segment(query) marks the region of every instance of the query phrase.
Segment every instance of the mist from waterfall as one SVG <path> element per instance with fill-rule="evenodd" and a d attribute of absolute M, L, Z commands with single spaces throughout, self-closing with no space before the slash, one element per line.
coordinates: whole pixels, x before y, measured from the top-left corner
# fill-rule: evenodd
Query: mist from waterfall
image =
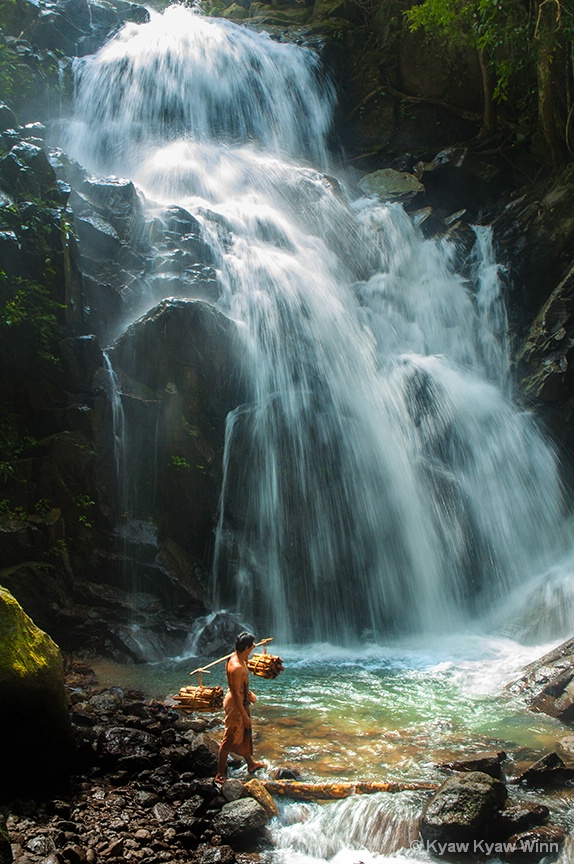
<path fill-rule="evenodd" d="M 212 581 L 213 605 L 235 606 L 243 616 L 284 641 L 375 639 L 391 632 L 453 629 L 468 617 L 483 614 L 512 589 L 545 572 L 563 548 L 561 492 L 555 456 L 530 414 L 513 404 L 502 287 L 489 230 L 478 227 L 470 256 L 448 239 L 426 239 L 400 205 L 362 197 L 327 157 L 335 94 L 313 51 L 175 5 L 143 25 L 129 24 L 96 55 L 78 61 L 76 107 L 63 143 L 72 156 L 96 172 L 129 176 L 144 193 L 151 212 L 175 203 L 195 215 L 214 254 L 221 292 L 217 307 L 237 323 L 250 398 L 228 416 L 222 491 Z"/>

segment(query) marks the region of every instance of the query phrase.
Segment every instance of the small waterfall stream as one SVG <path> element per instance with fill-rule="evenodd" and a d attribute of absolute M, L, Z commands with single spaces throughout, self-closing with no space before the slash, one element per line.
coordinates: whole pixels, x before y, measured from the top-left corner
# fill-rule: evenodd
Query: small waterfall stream
<path fill-rule="evenodd" d="M 532 417 L 512 403 L 502 288 L 488 229 L 478 227 L 470 261 L 462 262 L 455 242 L 425 239 L 401 207 L 356 195 L 339 171 L 325 175 L 334 96 L 314 52 L 175 5 L 143 25 L 129 24 L 94 56 L 78 61 L 76 110 L 66 132 L 65 148 L 91 170 L 130 176 L 144 192 L 150 208 L 177 203 L 196 217 L 213 252 L 221 291 L 218 307 L 239 324 L 249 399 L 229 415 L 212 587 L 214 605 L 231 605 L 285 641 L 376 639 L 393 632 L 441 630 L 488 611 L 507 591 L 545 571 L 563 547 L 561 493 L 554 453 L 538 431 Z"/>

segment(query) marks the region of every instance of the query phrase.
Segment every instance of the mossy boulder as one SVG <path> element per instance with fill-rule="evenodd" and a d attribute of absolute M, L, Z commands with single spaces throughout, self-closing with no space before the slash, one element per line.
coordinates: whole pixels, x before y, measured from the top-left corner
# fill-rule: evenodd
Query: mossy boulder
<path fill-rule="evenodd" d="M 59 648 L 47 634 L 39 629 L 5 588 L 0 587 L 0 630 L 2 637 L 0 644 L 0 702 L 2 709 L 0 716 L 0 734 L 5 752 L 12 753 L 13 770 L 6 774 L 0 794 L 6 800 L 16 797 L 40 797 L 53 791 L 66 788 L 73 765 L 73 742 L 64 682 L 63 660 Z"/>

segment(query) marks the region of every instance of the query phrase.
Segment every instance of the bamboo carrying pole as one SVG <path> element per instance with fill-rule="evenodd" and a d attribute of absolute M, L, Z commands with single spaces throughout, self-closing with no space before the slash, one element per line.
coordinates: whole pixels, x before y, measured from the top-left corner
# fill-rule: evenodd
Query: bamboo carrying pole
<path fill-rule="evenodd" d="M 188 686 L 180 688 L 179 693 L 173 699 L 180 704 L 174 705 L 175 708 L 188 712 L 199 711 L 214 711 L 223 708 L 224 693 L 222 687 L 203 687 L 203 674 L 209 674 L 209 670 L 214 666 L 228 659 L 233 655 L 229 654 L 192 671 L 190 675 L 198 674 L 198 686 Z M 269 637 L 258 642 L 255 647 L 264 646 L 263 654 L 254 655 L 252 660 L 248 662 L 248 668 L 256 675 L 266 678 L 275 678 L 283 669 L 281 658 L 266 654 L 266 646 L 274 637 Z"/>
<path fill-rule="evenodd" d="M 335 800 L 345 798 L 355 794 L 371 794 L 379 792 L 386 792 L 393 793 L 405 791 L 430 790 L 434 791 L 438 788 L 437 784 L 427 783 L 376 782 L 335 782 L 315 783 L 285 780 L 277 781 L 262 781 L 264 786 L 271 795 L 303 801 L 322 800 Z"/>
<path fill-rule="evenodd" d="M 234 652 L 230 653 L 202 667 L 199 667 L 188 674 L 192 675 L 200 672 L 200 682 L 201 680 L 201 673 L 205 672 L 214 666 L 230 658 Z M 255 644 L 255 647 L 263 646 L 272 641 L 273 641 L 273 637 L 268 637 Z"/>

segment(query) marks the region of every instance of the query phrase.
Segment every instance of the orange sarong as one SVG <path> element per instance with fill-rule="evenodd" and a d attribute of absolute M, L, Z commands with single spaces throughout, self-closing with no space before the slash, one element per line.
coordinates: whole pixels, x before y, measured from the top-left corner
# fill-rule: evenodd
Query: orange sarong
<path fill-rule="evenodd" d="M 253 745 L 251 729 L 246 728 L 241 714 L 235 703 L 232 693 L 229 689 L 225 696 L 223 705 L 225 713 L 225 729 L 223 738 L 221 743 L 221 747 L 240 756 L 248 756 L 253 754 Z M 249 703 L 244 703 L 245 709 L 249 715 Z"/>

